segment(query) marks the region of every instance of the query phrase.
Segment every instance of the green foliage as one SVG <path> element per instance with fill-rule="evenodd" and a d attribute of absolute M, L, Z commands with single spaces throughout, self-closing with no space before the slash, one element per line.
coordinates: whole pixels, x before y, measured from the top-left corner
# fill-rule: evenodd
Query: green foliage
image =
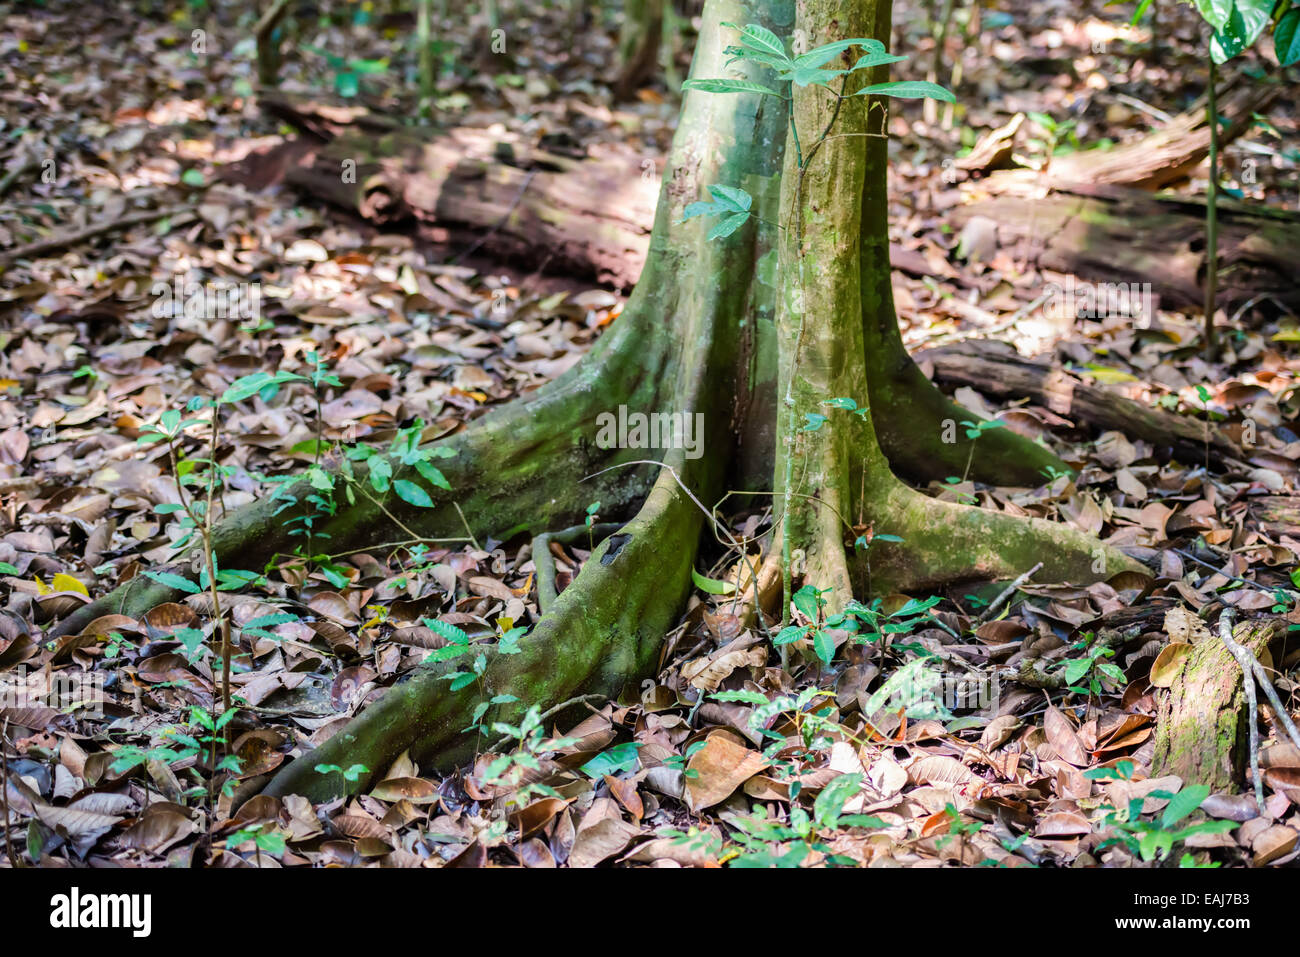
<path fill-rule="evenodd" d="M 1134 797 L 1125 808 L 1116 808 L 1108 803 L 1101 805 L 1102 825 L 1114 833 L 1097 847 L 1099 851 L 1114 845 L 1121 845 L 1145 862 L 1162 861 L 1167 858 L 1175 845 L 1194 835 L 1224 833 L 1238 827 L 1236 822 L 1220 820 L 1206 820 L 1188 825 L 1180 824 L 1201 806 L 1209 794 L 1209 787 L 1202 785 L 1190 785 L 1174 793 L 1162 790 L 1151 791 L 1145 798 L 1168 801 L 1159 817 L 1143 818 L 1144 797 Z M 1114 768 L 1097 768 L 1084 773 L 1085 778 L 1099 781 L 1116 780 L 1131 781 L 1134 768 L 1133 761 L 1126 759 L 1118 762 Z M 1180 867 L 1199 867 L 1189 853 L 1185 853 L 1180 860 Z"/>
<path fill-rule="evenodd" d="M 1300 40 L 1297 36 L 1297 28 L 1300 24 L 1300 8 L 1290 0 L 1192 0 L 1193 5 L 1212 31 L 1210 53 L 1215 63 L 1223 63 L 1249 48 L 1273 25 L 1274 48 L 1281 66 L 1285 67 L 1300 61 Z M 1135 24 L 1150 4 L 1150 0 L 1142 0 L 1132 19 Z"/>
<path fill-rule="evenodd" d="M 852 828 L 881 828 L 885 822 L 873 816 L 844 813 L 845 805 L 859 793 L 862 780 L 861 774 L 843 774 L 829 782 L 815 799 L 811 813 L 793 802 L 786 823 L 770 818 L 764 806 L 751 815 L 736 815 L 728 820 L 735 829 L 732 839 L 737 849 L 728 866 L 743 868 L 790 868 L 802 866 L 812 852 L 820 853 L 827 866 L 858 866 L 854 859 L 835 854 L 824 835 Z"/>
<path fill-rule="evenodd" d="M 1077 694 L 1089 696 L 1099 696 L 1103 690 L 1103 681 L 1109 681 L 1114 687 L 1123 687 L 1128 681 L 1122 669 L 1108 659 L 1114 657 L 1115 650 L 1094 639 L 1090 631 L 1084 635 L 1084 640 L 1072 646 L 1076 650 L 1084 650 L 1084 656 L 1059 662 L 1059 668 L 1069 690 Z"/>
<path fill-rule="evenodd" d="M 145 747 L 125 745 L 117 749 L 109 769 L 112 774 L 120 775 L 150 761 L 159 761 L 170 766 L 198 757 L 206 751 L 214 756 L 219 748 L 224 748 L 227 743 L 223 730 L 235 716 L 237 710 L 232 708 L 217 716 L 192 705 L 188 725 L 194 733 L 181 726 L 172 726 L 163 730 L 160 736 L 162 743 Z M 226 755 L 211 768 L 213 775 L 224 772 L 233 775 L 240 773 L 240 760 L 233 755 Z M 229 776 L 223 783 L 222 794 L 233 794 L 235 779 Z M 199 787 L 187 793 L 202 793 L 203 788 Z M 191 773 L 197 774 L 197 768 L 191 768 Z"/>
<path fill-rule="evenodd" d="M 744 190 L 734 187 L 719 185 L 710 185 L 709 190 L 714 197 L 712 202 L 698 201 L 690 204 L 684 209 L 682 223 L 698 216 L 707 216 L 720 215 L 725 217 L 711 229 L 707 236 L 710 241 L 730 235 L 748 220 L 753 202 L 752 196 Z"/>
<path fill-rule="evenodd" d="M 889 54 L 880 40 L 858 38 L 835 41 L 793 58 L 786 53 L 784 41 L 770 30 L 755 23 L 742 27 L 725 22 L 724 27 L 739 31 L 739 44 L 726 47 L 727 67 L 742 60 L 775 70 L 783 86 L 790 84 L 800 87 L 814 86 L 824 88 L 839 100 L 843 100 L 847 76 L 858 71 L 901 61 L 907 57 Z M 748 221 L 752 213 L 752 195 L 737 186 L 709 185 L 713 201 L 698 201 L 687 205 L 682 222 L 700 216 L 723 216 L 707 235 L 708 240 L 722 239 L 731 235 Z M 896 81 L 867 85 L 849 96 L 873 95 L 900 98 L 931 98 L 953 102 L 953 94 L 939 85 L 926 81 Z M 760 83 L 738 78 L 700 78 L 685 81 L 682 89 L 719 94 L 732 93 L 774 96 L 789 99 L 787 94 Z M 855 46 L 865 51 L 849 69 L 823 69 L 824 64 Z M 804 167 L 803 154 L 799 148 L 792 113 L 790 118 L 800 169 Z M 816 431 L 824 420 L 810 414 L 807 431 Z M 839 80 L 838 92 L 831 84 Z"/>
<path fill-rule="evenodd" d="M 577 744 L 578 738 L 546 738 L 541 723 L 539 709 L 534 705 L 529 708 L 518 726 L 496 721 L 492 727 L 493 731 L 518 744 L 514 751 L 499 756 L 489 763 L 483 773 L 483 785 L 490 787 L 499 787 L 512 791 L 507 804 L 522 808 L 538 797 L 560 797 L 557 791 L 539 781 L 524 781 L 530 772 L 541 773 L 541 759 L 544 755 Z"/>
<path fill-rule="evenodd" d="M 321 763 L 315 766 L 314 770 L 324 776 L 333 773 L 338 774 L 346 783 L 355 783 L 364 775 L 369 773 L 369 768 L 362 764 L 354 764 L 345 769 L 338 765 Z"/>

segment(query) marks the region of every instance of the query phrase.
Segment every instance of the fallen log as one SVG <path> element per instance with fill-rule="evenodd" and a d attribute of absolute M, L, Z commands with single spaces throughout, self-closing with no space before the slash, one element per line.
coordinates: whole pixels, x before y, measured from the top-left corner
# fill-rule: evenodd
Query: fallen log
<path fill-rule="evenodd" d="M 920 367 L 937 382 L 957 386 L 968 386 L 996 398 L 1027 397 L 1060 416 L 1105 430 L 1116 430 L 1152 443 L 1157 451 L 1176 454 L 1191 462 L 1204 457 L 1206 444 L 1221 454 L 1236 458 L 1242 452 L 1219 430 L 1208 430 L 1202 422 L 1154 408 L 1100 386 L 1089 385 L 1063 369 L 1041 361 L 1023 358 L 1009 345 L 996 341 L 972 340 L 956 345 L 925 350 L 913 356 Z"/>
<path fill-rule="evenodd" d="M 591 277 L 621 288 L 635 282 L 646 256 L 658 182 L 638 153 L 584 159 L 547 151 L 509 132 L 464 128 L 437 131 L 405 127 L 392 118 L 356 105 L 341 106 L 264 95 L 262 108 L 312 134 L 320 143 L 293 142 L 229 168 L 225 177 L 261 188 L 278 179 L 381 225 L 413 220 L 433 241 L 459 251 L 472 247 L 522 266 Z M 979 216 L 996 224 L 998 243 L 1026 262 L 1085 278 L 1115 282 L 1149 282 L 1165 306 L 1198 308 L 1204 299 L 1204 203 L 1105 186 L 1062 186 L 1047 196 L 1039 185 L 1009 182 L 1003 195 L 950 211 L 958 228 Z M 1300 244 L 1300 215 L 1220 201 L 1220 298 L 1227 309 L 1253 298 L 1270 297 L 1290 309 L 1300 309 L 1300 285 L 1294 284 L 1291 251 Z M 917 276 L 931 271 L 923 256 L 891 243 L 893 267 Z"/>
<path fill-rule="evenodd" d="M 1105 185 L 1155 190 L 1187 178 L 1209 155 L 1210 135 L 1205 100 L 1203 96 L 1184 112 L 1172 117 L 1141 138 L 1106 149 L 1087 149 L 1052 158 L 1044 170 L 1019 169 L 998 171 L 980 184 L 991 193 L 1019 192 L 1025 184 L 1058 186 Z M 1220 118 L 1219 144 L 1221 148 L 1245 132 L 1254 121 L 1254 116 L 1267 108 L 1279 94 L 1281 88 L 1253 82 L 1233 81 L 1217 93 L 1216 105 Z M 958 168 L 973 168 L 958 161 Z"/>
<path fill-rule="evenodd" d="M 1204 301 L 1205 257 L 1205 203 L 1194 199 L 1158 196 L 1140 190 L 1109 186 L 1059 186 L 1050 192 L 1026 183 L 1021 191 L 996 196 L 950 210 L 951 221 L 958 230 L 979 219 L 984 230 L 995 230 L 997 248 L 1027 265 L 1111 283 L 1150 283 L 1163 308 L 1200 309 Z M 1300 214 L 1224 200 L 1218 201 L 1219 301 L 1228 311 L 1252 299 L 1270 299 L 1290 311 L 1300 308 L 1300 285 L 1295 282 L 1294 250 L 1300 247 Z"/>

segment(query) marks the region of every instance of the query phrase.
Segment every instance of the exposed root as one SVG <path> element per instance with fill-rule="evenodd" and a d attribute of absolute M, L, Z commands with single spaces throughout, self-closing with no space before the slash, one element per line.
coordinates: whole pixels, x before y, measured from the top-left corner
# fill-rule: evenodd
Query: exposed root
<path fill-rule="evenodd" d="M 489 711 L 483 721 L 516 720 L 523 707 L 531 705 L 544 709 L 585 694 L 616 695 L 631 679 L 653 668 L 664 633 L 670 629 L 690 587 L 690 574 L 703 517 L 665 471 L 638 514 L 615 536 L 599 545 L 572 584 L 556 600 L 553 609 L 520 644 L 520 654 L 503 655 L 484 645 L 489 661 L 480 681 L 454 693 L 442 677 L 453 666 L 423 667 L 415 677 L 392 688 L 339 733 L 278 772 L 264 793 L 276 795 L 299 793 L 318 801 L 338 794 L 344 785 L 337 776 L 316 773 L 317 764 L 365 765 L 370 771 L 348 789 L 362 791 L 406 749 L 417 762 L 444 770 L 465 761 L 486 744 L 478 734 L 466 732 L 477 704 L 499 694 L 512 694 L 518 701 Z"/>
<path fill-rule="evenodd" d="M 1103 580 L 1123 570 L 1146 571 L 1145 567 L 1122 552 L 1066 524 L 1018 516 L 932 499 L 895 481 L 881 498 L 875 530 L 898 536 L 903 542 L 873 542 L 867 554 L 868 591 L 876 593 L 934 589 L 946 583 L 970 580 L 1014 579 L 1040 562 L 1042 580 L 1081 583 Z"/>

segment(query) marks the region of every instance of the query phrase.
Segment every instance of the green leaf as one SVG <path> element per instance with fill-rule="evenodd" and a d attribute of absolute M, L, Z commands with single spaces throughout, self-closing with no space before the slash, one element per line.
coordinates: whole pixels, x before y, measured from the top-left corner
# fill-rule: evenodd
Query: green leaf
<path fill-rule="evenodd" d="M 457 676 L 450 684 L 449 690 L 453 692 L 458 691 L 474 683 L 477 676 L 471 672 L 466 672 Z"/>
<path fill-rule="evenodd" d="M 806 87 L 810 85 L 816 85 L 829 88 L 830 81 L 850 71 L 844 70 L 828 70 L 811 67 L 798 67 L 781 75 L 782 80 L 791 82 L 800 87 Z"/>
<path fill-rule="evenodd" d="M 1170 800 L 1162 815 L 1162 826 L 1166 828 L 1171 827 L 1201 806 L 1210 793 L 1210 787 L 1203 785 L 1191 785 L 1184 788 Z"/>
<path fill-rule="evenodd" d="M 746 190 L 736 187 L 716 184 L 709 186 L 709 190 L 719 205 L 725 207 L 728 211 L 743 212 L 749 211 L 752 207 L 753 198 Z"/>
<path fill-rule="evenodd" d="M 781 630 L 772 640 L 774 645 L 782 645 L 791 643 L 804 637 L 808 629 L 803 626 L 790 625 Z"/>
<path fill-rule="evenodd" d="M 200 592 L 200 587 L 188 579 L 174 573 L 146 571 L 144 574 L 149 578 L 165 586 L 190 594 L 196 594 Z"/>
<path fill-rule="evenodd" d="M 747 211 L 731 215 L 714 226 L 706 236 L 706 240 L 711 241 L 716 239 L 728 237 L 747 221 L 750 215 Z"/>
<path fill-rule="evenodd" d="M 835 654 L 835 644 L 827 629 L 820 629 L 814 634 L 813 649 L 824 664 L 829 665 Z"/>
<path fill-rule="evenodd" d="M 429 495 L 423 488 L 408 480 L 398 480 L 393 483 L 393 490 L 399 498 L 408 503 L 420 507 L 433 507 L 434 503 Z"/>
<path fill-rule="evenodd" d="M 641 745 L 639 742 L 626 742 L 609 749 L 579 767 L 582 772 L 593 778 L 599 778 L 606 774 L 615 774 L 634 770 L 637 765 L 637 752 Z"/>
<path fill-rule="evenodd" d="M 21 574 L 18 568 L 9 562 L 0 562 L 0 574 L 17 575 Z"/>
<path fill-rule="evenodd" d="M 1224 29 L 1228 22 L 1234 7 L 1234 0 L 1193 0 L 1195 6 L 1205 20 L 1216 32 Z"/>
<path fill-rule="evenodd" d="M 1293 7 L 1280 20 L 1274 30 L 1273 37 L 1275 52 L 1280 65 L 1284 67 L 1300 62 L 1300 7 Z"/>
<path fill-rule="evenodd" d="M 858 774 L 843 774 L 833 780 L 823 788 L 814 803 L 813 815 L 818 824 L 825 827 L 834 826 L 847 802 L 859 792 L 862 775 Z"/>
<path fill-rule="evenodd" d="M 242 627 L 245 631 L 252 629 L 265 629 L 279 625 L 299 621 L 298 615 L 282 612 L 259 616 L 244 623 Z"/>
<path fill-rule="evenodd" d="M 947 102 L 955 102 L 955 95 L 943 87 L 928 81 L 895 81 L 885 83 L 871 84 L 857 91 L 854 95 L 882 95 L 897 98 L 930 98 Z"/>
<path fill-rule="evenodd" d="M 468 644 L 469 640 L 468 634 L 455 625 L 435 619 L 425 617 L 421 619 L 425 626 L 453 644 L 463 646 Z"/>
<path fill-rule="evenodd" d="M 723 23 L 722 26 L 740 30 L 740 42 L 743 47 L 779 61 L 791 62 L 785 51 L 784 45 L 780 38 L 770 30 L 758 24 L 748 24 L 743 28 L 739 28 L 735 24 Z"/>
<path fill-rule="evenodd" d="M 377 457 L 369 461 L 369 480 L 373 488 L 380 493 L 386 492 L 389 488 L 393 471 L 391 462 L 387 458 Z"/>
<path fill-rule="evenodd" d="M 799 431 L 806 432 L 815 432 L 819 430 L 826 421 L 827 417 L 818 413 L 805 413 L 807 423 L 804 428 Z"/>
<path fill-rule="evenodd" d="M 681 87 L 685 90 L 694 90 L 710 93 L 748 93 L 781 97 L 780 93 L 756 82 L 736 79 L 715 78 L 686 80 Z"/>
<path fill-rule="evenodd" d="M 1088 673 L 1092 666 L 1092 659 L 1088 658 L 1074 659 L 1067 662 L 1064 672 L 1065 681 L 1069 684 L 1073 685 Z"/>
<path fill-rule="evenodd" d="M 695 586 L 710 594 L 719 595 L 725 595 L 732 594 L 736 589 L 734 583 L 716 580 L 705 577 L 692 568 L 691 576 Z"/>
<path fill-rule="evenodd" d="M 867 54 L 857 60 L 850 72 L 855 72 L 861 69 L 868 69 L 906 60 L 906 56 L 894 55 L 882 51 Z"/>
<path fill-rule="evenodd" d="M 186 185 L 196 187 L 203 187 L 206 183 L 205 177 L 201 171 L 195 168 L 191 168 L 184 171 L 181 177 L 181 181 Z"/>
<path fill-rule="evenodd" d="M 816 67 L 824 64 L 842 52 L 854 46 L 859 46 L 869 51 L 869 55 L 876 55 L 885 53 L 886 48 L 881 41 L 868 38 L 855 38 L 836 41 L 818 47 L 795 58 L 793 62 L 798 67 Z"/>
<path fill-rule="evenodd" d="M 812 621 L 816 621 L 819 616 L 820 601 L 817 591 L 814 587 L 806 585 L 797 590 L 792 597 L 792 602 L 797 609 Z"/>
<path fill-rule="evenodd" d="M 1274 0 L 1236 0 L 1225 26 L 1216 32 L 1211 42 L 1211 54 L 1217 63 L 1222 63 L 1240 53 L 1253 44 L 1270 20 Z"/>
<path fill-rule="evenodd" d="M 205 635 L 201 630 L 190 627 L 177 628 L 173 635 L 182 645 L 185 649 L 187 658 L 192 662 L 205 640 Z"/>
<path fill-rule="evenodd" d="M 420 459 L 415 462 L 415 467 L 419 474 L 435 487 L 450 491 L 452 487 L 442 472 L 424 459 Z"/>
<path fill-rule="evenodd" d="M 760 706 L 768 705 L 769 700 L 766 696 L 759 692 L 748 690 L 736 690 L 712 693 L 711 698 L 724 702 L 740 702 Z"/>

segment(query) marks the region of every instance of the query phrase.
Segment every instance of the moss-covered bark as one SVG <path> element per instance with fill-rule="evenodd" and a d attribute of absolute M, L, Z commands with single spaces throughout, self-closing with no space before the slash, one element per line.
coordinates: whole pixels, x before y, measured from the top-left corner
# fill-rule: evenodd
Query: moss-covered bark
<path fill-rule="evenodd" d="M 1232 655 L 1216 635 L 1207 633 L 1197 640 L 1183 669 L 1168 690 L 1157 692 L 1158 713 L 1152 765 L 1152 775 L 1177 775 L 1187 784 L 1203 784 L 1215 791 L 1235 792 L 1248 758 L 1247 742 L 1248 732 L 1242 670 Z M 1285 627 L 1284 621 L 1243 621 L 1234 629 L 1234 639 L 1257 658 Z"/>
<path fill-rule="evenodd" d="M 1090 537 L 1063 526 L 936 501 L 902 484 L 892 472 L 877 436 L 889 430 L 897 454 L 951 462 L 959 475 L 972 451 L 968 444 L 944 448 L 938 421 L 907 406 L 916 397 L 933 413 L 966 416 L 922 378 L 903 352 L 892 307 L 886 234 L 881 106 L 856 97 L 836 102 L 824 89 L 795 90 L 793 105 L 804 162 L 800 170 L 793 134 L 787 148 L 781 207 L 786 228 L 782 252 L 784 294 L 778 316 L 780 410 L 775 479 L 783 512 L 781 533 L 788 599 L 793 577 L 830 592 L 832 609 L 855 593 L 931 588 L 946 581 L 1019 575 L 1041 560 L 1047 576 L 1078 581 L 1102 578 L 1138 564 Z M 834 0 L 800 0 L 797 25 L 815 45 L 846 35 L 888 38 L 888 0 L 847 5 Z M 991 440 L 992 430 L 975 446 L 984 467 L 1006 474 L 1016 469 L 1002 457 L 1015 450 L 1023 467 L 1051 464 L 1055 456 L 1024 454 L 1022 439 Z M 859 533 L 868 530 L 902 540 L 858 543 Z M 869 407 L 870 415 L 859 415 L 852 407 Z M 834 118 L 833 135 L 820 139 Z"/>
<path fill-rule="evenodd" d="M 973 446 L 959 423 L 982 419 L 950 400 L 921 372 L 904 347 L 894 306 L 889 258 L 888 140 L 880 135 L 865 139 L 865 168 L 862 187 L 861 242 L 861 306 L 871 403 L 877 438 L 896 474 L 924 480 L 967 475 L 984 484 L 1036 486 L 1043 483 L 1049 470 L 1070 471 L 1052 451 L 1005 428 L 985 431 Z M 876 2 L 871 36 L 888 43 L 891 31 L 891 2 Z M 878 133 L 885 129 L 885 113 L 890 101 L 877 99 L 870 116 L 869 129 Z M 881 83 L 889 80 L 889 66 L 883 65 L 872 69 L 870 83 Z"/>

